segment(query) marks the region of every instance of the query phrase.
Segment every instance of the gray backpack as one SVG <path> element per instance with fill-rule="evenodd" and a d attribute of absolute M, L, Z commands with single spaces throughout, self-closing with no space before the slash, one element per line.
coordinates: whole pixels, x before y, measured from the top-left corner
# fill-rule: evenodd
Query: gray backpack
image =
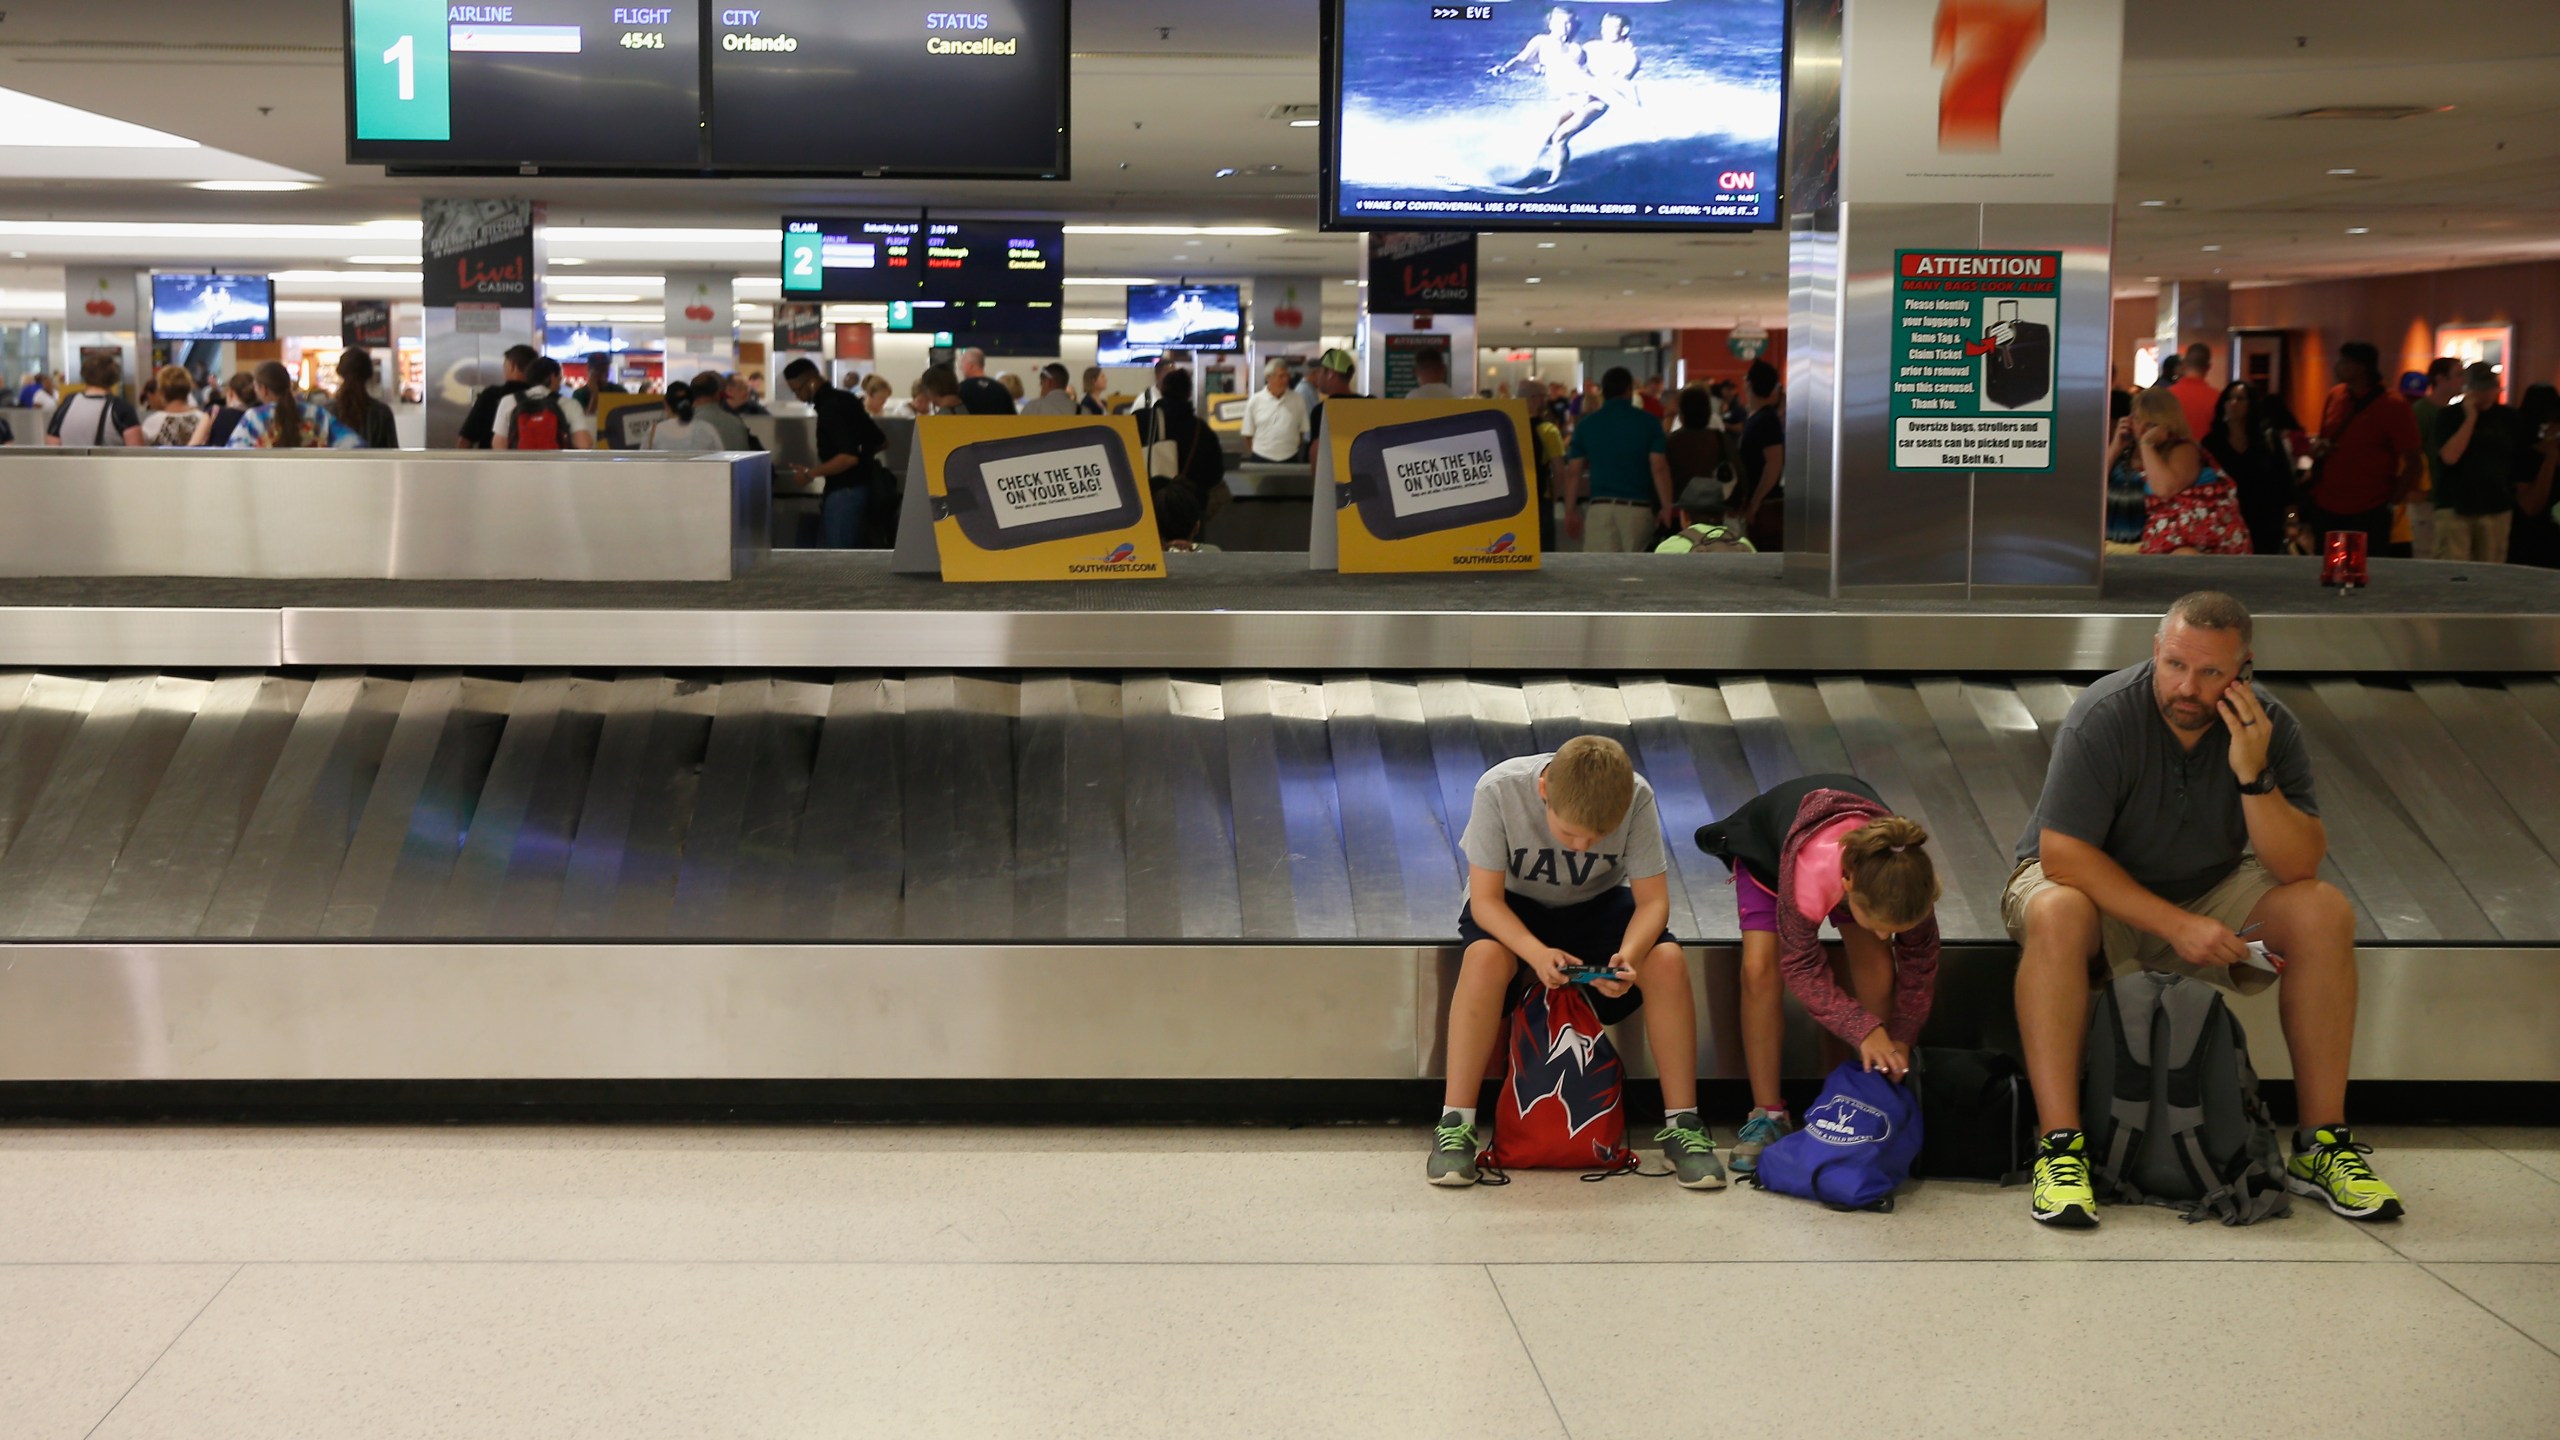
<path fill-rule="evenodd" d="M 2154 1204 L 2176 1209 L 2191 1223 L 2213 1217 L 2228 1225 L 2245 1225 L 2291 1213 L 2276 1132 L 2248 1058 L 2244 1031 L 2215 988 L 2197 979 L 2140 972 L 2119 978 L 2097 993 L 2087 1045 L 2082 1102 L 2094 1188 L 2102 1202 Z"/>

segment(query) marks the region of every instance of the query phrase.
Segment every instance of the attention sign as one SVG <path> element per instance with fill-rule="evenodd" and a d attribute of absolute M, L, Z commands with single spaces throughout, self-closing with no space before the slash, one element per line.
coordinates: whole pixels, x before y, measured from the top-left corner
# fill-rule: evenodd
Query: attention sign
<path fill-rule="evenodd" d="M 2053 470 L 2057 301 L 2060 287 L 2060 254 L 2043 251 L 1904 250 L 1896 252 L 1891 388 L 1893 471 L 1965 469 Z"/>

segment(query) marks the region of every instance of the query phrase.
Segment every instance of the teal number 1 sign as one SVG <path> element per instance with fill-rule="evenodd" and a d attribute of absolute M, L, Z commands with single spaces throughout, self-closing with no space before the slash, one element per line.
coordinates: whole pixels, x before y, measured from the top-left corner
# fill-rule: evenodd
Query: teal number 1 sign
<path fill-rule="evenodd" d="M 367 140 L 449 141 L 450 137 L 448 18 L 443 0 L 353 0 L 350 62 L 354 76 L 356 138 Z"/>

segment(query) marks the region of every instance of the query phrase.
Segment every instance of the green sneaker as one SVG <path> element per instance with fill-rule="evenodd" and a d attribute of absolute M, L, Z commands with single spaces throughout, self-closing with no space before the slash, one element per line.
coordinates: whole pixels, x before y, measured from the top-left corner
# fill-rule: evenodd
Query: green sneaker
<path fill-rule="evenodd" d="M 1435 1142 L 1428 1161 L 1427 1178 L 1431 1184 L 1452 1187 L 1474 1186 L 1478 1180 L 1477 1159 L 1480 1149 L 1475 1125 L 1452 1110 L 1444 1113 L 1435 1129 Z"/>
<path fill-rule="evenodd" d="M 2053 1131 L 2041 1138 L 2032 1174 L 2031 1213 L 2038 1222 L 2063 1228 L 2095 1228 L 2098 1224 L 2097 1203 L 2090 1183 L 2084 1132 L 2074 1129 Z"/>
<path fill-rule="evenodd" d="M 2406 1212 L 2395 1190 L 2373 1173 L 2364 1158 L 2373 1148 L 2355 1141 L 2349 1126 L 2339 1125 L 2314 1130 L 2310 1149 L 2297 1149 L 2288 1161 L 2286 1179 L 2288 1189 L 2297 1194 L 2322 1199 L 2334 1213 L 2352 1220 L 2375 1223 L 2399 1219 Z"/>
<path fill-rule="evenodd" d="M 1663 1146 L 1664 1159 L 1672 1166 L 1678 1185 L 1691 1189 L 1722 1189 L 1728 1184 L 1724 1167 L 1716 1157 L 1714 1141 L 1694 1111 L 1682 1111 L 1667 1117 L 1666 1124 L 1653 1138 Z"/>
<path fill-rule="evenodd" d="M 1737 1176 L 1746 1176 L 1756 1173 L 1757 1158 L 1766 1147 L 1794 1130 L 1784 1112 L 1771 1112 L 1755 1107 L 1739 1129 L 1732 1151 L 1731 1169 Z"/>

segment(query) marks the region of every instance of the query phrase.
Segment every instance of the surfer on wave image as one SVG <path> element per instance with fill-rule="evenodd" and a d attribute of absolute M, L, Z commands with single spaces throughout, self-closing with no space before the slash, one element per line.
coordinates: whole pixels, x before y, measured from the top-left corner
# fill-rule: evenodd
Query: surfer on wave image
<path fill-rule="evenodd" d="M 1574 40 L 1577 20 L 1563 5 L 1548 10 L 1545 31 L 1531 38 L 1518 54 L 1487 71 L 1498 79 L 1525 65 L 1534 65 L 1544 77 L 1548 93 L 1562 104 L 1555 121 L 1525 174 L 1508 183 L 1512 189 L 1547 189 L 1561 182 L 1570 159 L 1570 140 L 1599 120 L 1615 103 L 1642 106 L 1633 82 L 1642 62 L 1631 38 L 1632 27 L 1624 15 L 1611 11 L 1600 17 L 1601 37 L 1586 44 Z M 1542 183 L 1535 174 L 1551 153 L 1553 158 Z"/>

